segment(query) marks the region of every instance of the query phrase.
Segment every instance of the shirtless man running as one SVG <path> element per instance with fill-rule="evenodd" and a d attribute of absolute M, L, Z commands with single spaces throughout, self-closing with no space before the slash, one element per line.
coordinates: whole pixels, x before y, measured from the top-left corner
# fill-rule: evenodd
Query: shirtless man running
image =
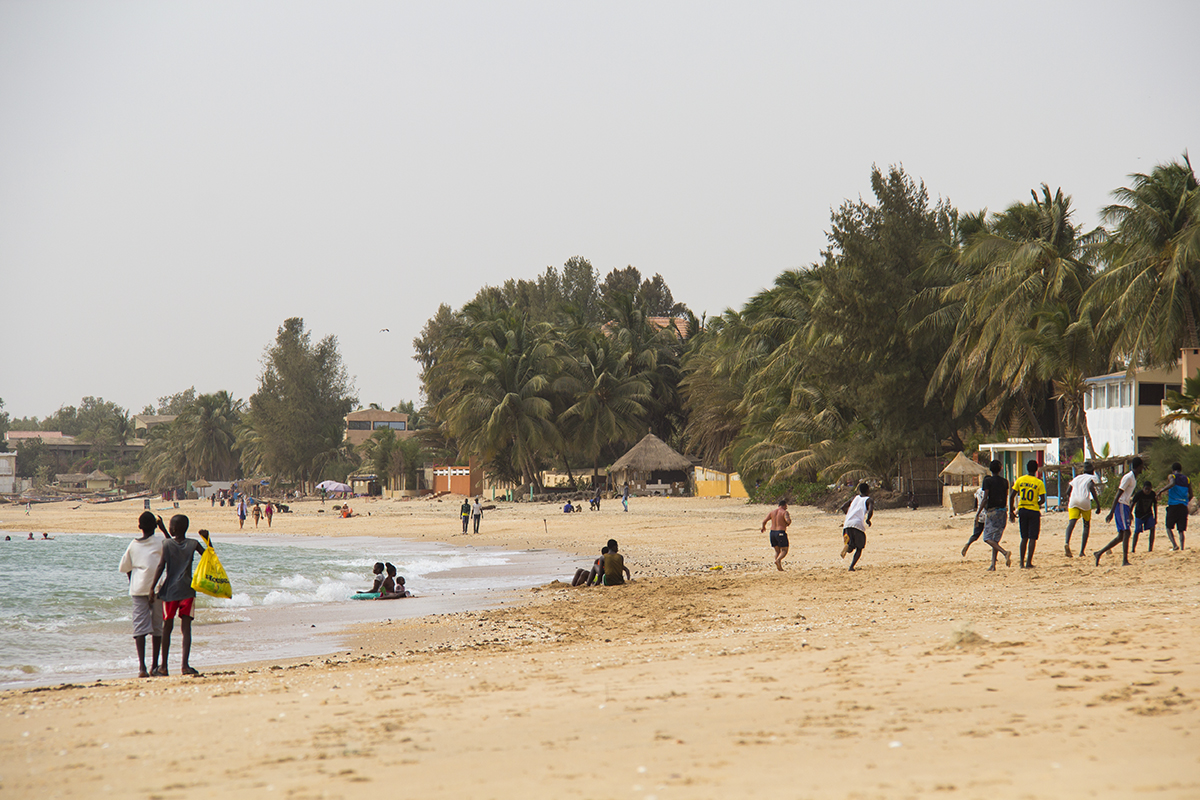
<path fill-rule="evenodd" d="M 770 535 L 770 543 L 775 552 L 775 563 L 778 570 L 783 572 L 782 561 L 788 552 L 789 544 L 787 533 L 787 528 L 791 522 L 791 518 L 787 508 L 787 501 L 785 497 L 779 501 L 778 507 L 770 512 L 764 520 L 760 532 L 766 532 L 768 522 L 771 526 Z"/>

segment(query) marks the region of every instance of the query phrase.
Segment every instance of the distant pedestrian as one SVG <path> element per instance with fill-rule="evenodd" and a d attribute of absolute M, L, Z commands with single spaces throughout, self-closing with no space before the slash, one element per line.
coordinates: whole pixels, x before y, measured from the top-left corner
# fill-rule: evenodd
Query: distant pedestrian
<path fill-rule="evenodd" d="M 1117 536 L 1102 549 L 1094 553 L 1096 567 L 1098 566 L 1101 556 L 1119 543 L 1123 546 L 1123 565 L 1130 565 L 1128 558 L 1131 533 L 1132 509 L 1133 498 L 1137 488 L 1137 477 L 1142 472 L 1143 462 L 1140 457 L 1134 457 L 1130 463 L 1131 469 L 1121 479 L 1113 505 L 1105 521 L 1116 520 Z"/>
<path fill-rule="evenodd" d="M 1020 477 L 1013 483 L 1009 498 L 1010 521 L 1019 521 L 1020 541 L 1019 564 L 1020 568 L 1030 568 L 1034 566 L 1032 561 L 1038 538 L 1040 534 L 1041 508 L 1045 503 L 1046 493 L 1045 484 L 1037 475 L 1039 466 L 1036 460 L 1029 460 L 1026 465 L 1027 474 Z"/>
<path fill-rule="evenodd" d="M 258 502 L 254 501 L 252 508 L 252 512 L 251 515 L 254 521 L 255 528 L 258 528 L 262 514 L 262 510 Z"/>
<path fill-rule="evenodd" d="M 264 513 L 269 529 L 272 524 L 272 520 L 274 512 L 273 506 L 271 502 L 267 502 L 264 509 Z"/>
<path fill-rule="evenodd" d="M 239 531 L 243 528 L 247 515 L 247 511 L 244 498 L 239 498 L 236 509 L 236 513 L 239 520 Z"/>
<path fill-rule="evenodd" d="M 1003 553 L 1007 566 L 1011 566 L 1011 552 L 1001 547 L 1000 542 L 1007 524 L 1009 483 L 1006 479 L 1000 476 L 1002 465 L 999 460 L 991 460 L 989 467 L 991 474 L 982 478 L 981 485 L 985 493 L 985 522 L 983 541 L 992 548 L 991 561 L 988 571 L 995 571 L 997 556 Z"/>
<path fill-rule="evenodd" d="M 623 486 L 622 501 L 625 512 L 628 512 L 628 504 L 630 493 L 630 489 L 628 481 L 625 481 Z"/>
<path fill-rule="evenodd" d="M 1167 496 L 1167 506 L 1165 518 L 1165 527 L 1173 549 L 1180 549 L 1184 548 L 1189 505 L 1193 495 L 1193 491 L 1188 478 L 1182 471 L 1182 465 L 1178 462 L 1174 462 L 1166 484 L 1158 493 L 1159 497 L 1165 492 Z M 1179 539 L 1177 547 L 1172 528 L 1178 529 Z"/>
<path fill-rule="evenodd" d="M 464 535 L 468 532 L 468 527 L 471 515 L 472 507 L 469 498 L 464 497 L 462 505 L 460 508 L 460 513 L 462 525 L 462 531 Z"/>
<path fill-rule="evenodd" d="M 481 520 L 483 514 L 483 510 L 481 502 L 481 497 L 477 497 L 471 507 L 471 513 L 473 524 L 473 533 L 478 534 Z"/>

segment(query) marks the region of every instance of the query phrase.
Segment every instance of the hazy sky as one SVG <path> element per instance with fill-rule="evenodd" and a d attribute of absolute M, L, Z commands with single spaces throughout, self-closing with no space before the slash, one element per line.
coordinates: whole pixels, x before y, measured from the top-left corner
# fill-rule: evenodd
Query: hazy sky
<path fill-rule="evenodd" d="M 421 400 L 411 341 L 442 301 L 458 308 L 483 284 L 527 277 L 582 254 L 602 273 L 627 265 L 663 275 L 679 300 L 709 315 L 740 305 L 784 270 L 811 264 L 824 246 L 831 208 L 869 191 L 869 168 L 897 163 L 961 209 L 1001 209 L 1043 182 L 1073 195 L 1078 221 L 1093 226 L 1110 192 L 1134 173 L 1200 148 L 1198 2 L 861 3 L 449 2 L 0 2 L 0 279 L 3 289 L 0 394 L 13 416 L 45 415 L 86 395 L 103 396 L 133 410 L 190 386 L 247 398 L 256 388 L 262 353 L 286 316 L 302 316 L 315 337 L 335 334 L 362 403 Z"/>

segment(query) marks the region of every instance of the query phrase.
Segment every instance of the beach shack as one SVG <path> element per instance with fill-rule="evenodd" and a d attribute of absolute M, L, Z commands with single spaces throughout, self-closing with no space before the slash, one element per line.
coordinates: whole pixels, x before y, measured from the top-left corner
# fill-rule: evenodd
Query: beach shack
<path fill-rule="evenodd" d="M 679 453 L 650 432 L 607 470 L 613 479 L 612 488 L 619 491 L 623 484 L 628 482 L 632 490 L 644 493 L 681 496 L 688 493 L 690 476 L 693 468 L 692 461 Z"/>
<path fill-rule="evenodd" d="M 109 491 L 115 486 L 115 479 L 98 469 L 86 475 L 84 484 L 86 489 L 90 491 Z"/>

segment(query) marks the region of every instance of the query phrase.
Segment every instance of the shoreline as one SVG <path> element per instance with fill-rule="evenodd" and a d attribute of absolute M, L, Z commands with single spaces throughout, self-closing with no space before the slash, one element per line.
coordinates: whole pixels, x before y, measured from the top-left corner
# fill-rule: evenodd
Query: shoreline
<path fill-rule="evenodd" d="M 555 582 L 522 592 L 495 608 L 357 626 L 348 646 L 329 656 L 246 665 L 200 678 L 129 679 L 73 688 L 0 692 L 0 783 L 7 797 L 125 795 L 201 798 L 210 794 L 350 797 L 396 785 L 427 798 L 540 796 L 566 793 L 695 798 L 750 796 L 770 798 L 920 797 L 1063 798 L 1146 796 L 1181 800 L 1200 794 L 1200 672 L 1200 558 L 1195 551 L 1136 553 L 1124 569 L 1110 554 L 1100 566 L 1062 554 L 1063 514 L 1046 515 L 1035 569 L 987 571 L 984 549 L 958 555 L 972 522 L 937 509 L 878 511 L 857 573 L 839 559 L 841 516 L 795 508 L 786 572 L 777 573 L 759 524 L 766 509 L 728 501 L 638 498 L 630 509 L 561 519 L 526 504 L 485 516 L 481 536 L 439 536 L 453 520 L 432 510 L 380 509 L 361 526 L 420 538 L 591 553 L 604 539 L 617 537 L 636 580 L 623 587 L 578 590 Z M 173 742 L 202 741 L 187 758 L 155 759 L 150 749 Z M 1108 542 L 1112 530 L 1096 524 L 1091 547 Z M 330 527 L 312 513 L 303 527 Z M 229 735 L 207 735 L 208 723 Z M 1004 546 L 1017 544 L 1010 526 Z"/>

